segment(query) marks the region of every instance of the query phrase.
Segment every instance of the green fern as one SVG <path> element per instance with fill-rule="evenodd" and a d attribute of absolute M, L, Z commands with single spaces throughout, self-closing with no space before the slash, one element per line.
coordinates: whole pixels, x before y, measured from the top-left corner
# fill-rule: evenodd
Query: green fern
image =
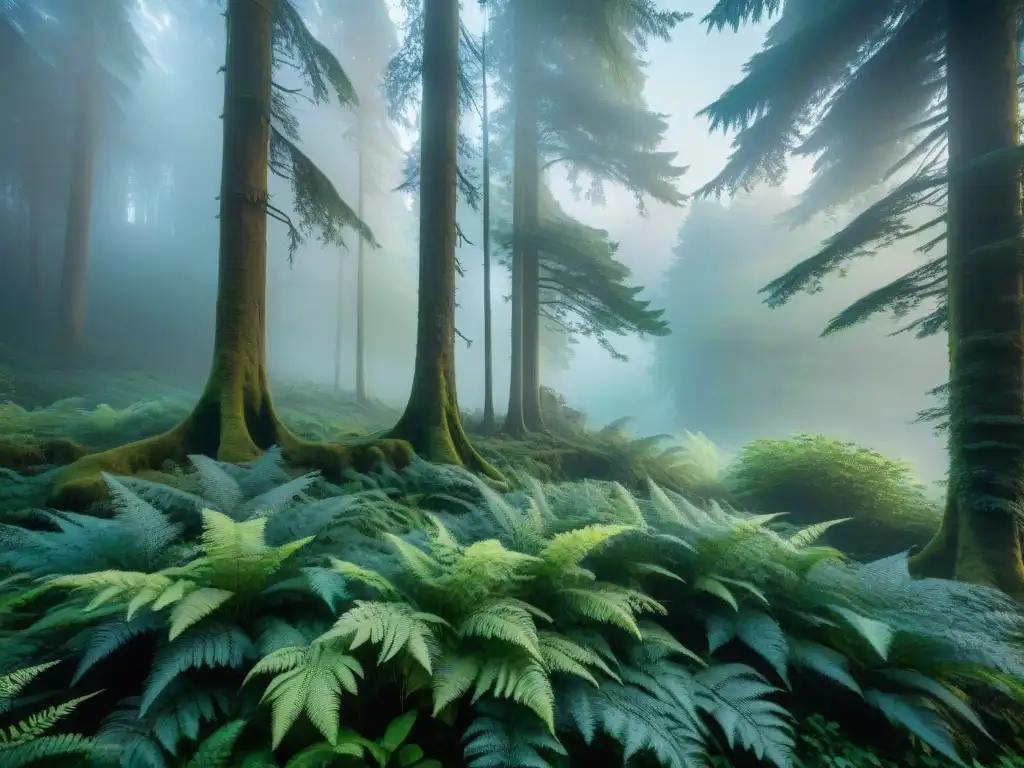
<path fill-rule="evenodd" d="M 751 750 L 757 757 L 782 768 L 791 766 L 794 743 L 793 728 L 789 715 L 783 707 L 767 697 L 778 690 L 767 684 L 761 676 L 747 666 L 736 664 L 724 664 L 702 670 L 695 675 L 695 698 L 699 707 L 709 713 L 723 730 L 729 748 L 741 747 Z"/>
<path fill-rule="evenodd" d="M 339 699 L 343 691 L 355 696 L 358 690 L 357 679 L 364 677 L 364 670 L 357 660 L 343 651 L 339 644 L 328 641 L 317 642 L 305 647 L 281 648 L 264 657 L 252 667 L 244 682 L 264 673 L 275 675 L 265 690 L 262 700 L 272 704 L 272 746 L 276 749 L 301 714 L 305 713 L 316 728 L 331 744 L 336 741 L 339 728 Z"/>
<path fill-rule="evenodd" d="M 531 656 L 510 651 L 507 655 L 487 654 L 449 654 L 440 659 L 433 677 L 434 711 L 435 716 L 472 689 L 471 701 L 475 702 L 485 694 L 515 702 L 533 711 L 550 730 L 554 731 L 554 693 L 547 669 Z"/>
<path fill-rule="evenodd" d="M 536 718 L 494 701 L 482 701 L 478 706 L 479 716 L 475 718 L 463 736 L 465 757 L 468 768 L 493 768 L 498 765 L 507 768 L 548 768 L 550 757 L 568 757 L 568 752 L 555 736 Z"/>
<path fill-rule="evenodd" d="M 429 674 L 433 668 L 433 661 L 438 651 L 438 643 L 435 633 L 435 627 L 448 625 L 444 619 L 435 615 L 418 611 L 406 603 L 393 603 L 356 601 L 355 606 L 339 618 L 332 629 L 320 637 L 318 642 L 324 642 L 339 638 L 349 640 L 349 650 L 354 650 L 366 642 L 381 646 L 377 664 L 383 664 L 404 650 Z"/>
<path fill-rule="evenodd" d="M 73 713 L 79 705 L 97 696 L 101 692 L 94 692 L 36 711 L 12 725 L 0 728 L 0 766 L 18 768 L 52 758 L 75 755 L 81 758 L 90 757 L 98 762 L 109 760 L 117 754 L 112 750 L 78 734 L 50 734 L 59 723 Z M 57 662 L 46 662 L 0 675 L 0 714 L 8 712 L 16 706 L 19 694 L 44 672 L 56 666 Z"/>

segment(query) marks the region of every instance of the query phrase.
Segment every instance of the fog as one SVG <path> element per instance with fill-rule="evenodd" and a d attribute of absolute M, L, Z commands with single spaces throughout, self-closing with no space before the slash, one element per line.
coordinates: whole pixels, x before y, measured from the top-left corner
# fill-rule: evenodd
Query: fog
<path fill-rule="evenodd" d="M 619 363 L 587 339 L 571 346 L 548 333 L 541 378 L 598 424 L 629 415 L 642 433 L 700 430 L 729 449 L 753 438 L 808 430 L 854 440 L 912 461 L 920 474 L 933 480 L 944 471 L 943 445 L 927 426 L 909 424 L 918 410 L 932 404 L 924 391 L 944 381 L 945 352 L 942 340 L 887 339 L 894 326 L 884 319 L 831 339 L 817 338 L 825 321 L 855 298 L 916 260 L 909 249 L 866 262 L 824 292 L 772 311 L 762 305 L 756 289 L 810 253 L 834 225 L 822 220 L 792 234 L 774 226 L 773 216 L 788 204 L 783 190 L 759 192 L 744 200 L 698 203 L 681 210 L 656 205 L 641 219 L 628 193 L 610 191 L 604 208 L 574 199 L 568 181 L 555 175 L 551 183 L 562 205 L 586 223 L 605 228 L 621 243 L 620 255 L 672 322 L 672 336 L 657 343 L 627 338 L 617 343 L 631 360 Z M 221 146 L 223 20 L 217 7 L 200 4 L 185 20 L 161 14 L 154 4 L 140 21 L 151 54 L 119 121 L 106 137 L 97 171 L 88 294 L 87 335 L 91 349 L 121 365 L 147 368 L 177 383 L 198 386 L 207 372 L 212 344 L 218 249 L 217 205 Z M 397 191 L 412 135 L 375 136 L 369 153 L 364 215 L 381 245 L 366 251 L 367 384 L 370 395 L 399 406 L 405 401 L 411 380 L 416 322 L 416 199 Z M 341 386 L 355 386 L 355 235 L 345 250 L 306 241 L 289 264 L 286 227 L 271 221 L 269 239 L 268 366 L 276 381 L 334 381 L 339 299 Z M 727 157 L 729 137 L 711 136 L 695 113 L 740 76 L 741 65 L 760 45 L 763 28 L 707 35 L 694 19 L 681 26 L 673 42 L 651 45 L 647 98 L 654 109 L 672 116 L 666 149 L 679 151 L 679 161 L 690 166 L 683 188 L 693 190 L 716 173 Z M 461 245 L 457 324 L 467 341 L 456 340 L 459 402 L 469 411 L 483 406 L 483 306 L 479 214 L 462 205 L 459 222 L 471 242 Z M 384 108 L 375 87 L 398 33 L 375 1 L 346 2 L 346 26 L 340 31 L 317 30 L 346 67 L 368 110 Z M 299 108 L 303 148 L 353 207 L 358 197 L 353 115 L 332 104 Z M 498 266 L 493 273 L 495 403 L 501 411 L 508 397 L 509 317 L 507 270 Z M 277 178 L 270 184 L 274 205 L 290 214 L 290 192 Z M 60 241 L 48 243 L 49 282 L 55 284 Z M 466 2 L 465 22 L 475 29 L 482 23 L 476 3 Z M 796 168 L 786 188 L 794 193 L 806 182 L 806 168 Z M 7 289 L 7 314 L 15 316 L 19 297 Z M 679 8 L 701 15 L 702 3 L 678 1 Z M 44 340 L 50 331 L 44 324 L 24 331 Z"/>

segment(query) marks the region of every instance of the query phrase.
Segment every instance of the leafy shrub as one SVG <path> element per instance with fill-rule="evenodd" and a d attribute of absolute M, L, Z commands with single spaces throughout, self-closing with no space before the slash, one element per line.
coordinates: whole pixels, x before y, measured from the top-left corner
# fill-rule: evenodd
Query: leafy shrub
<path fill-rule="evenodd" d="M 799 766 L 808 731 L 798 715 L 844 700 L 843 723 L 871 722 L 873 736 L 914 744 L 957 765 L 992 726 L 971 705 L 965 691 L 988 688 L 1021 701 L 1024 664 L 1018 645 L 1024 617 L 1016 604 L 996 592 L 958 583 L 910 580 L 902 555 L 861 566 L 814 542 L 828 524 L 780 535 L 771 515 L 752 516 L 713 504 L 701 509 L 653 484 L 646 499 L 610 483 L 537 484 L 501 495 L 459 470 L 417 464 L 412 477 L 385 475 L 337 490 L 310 476 L 289 479 L 273 454 L 248 469 L 198 458 L 178 487 L 108 477 L 117 510 L 108 520 L 42 512 L 52 531 L 0 527 L 0 569 L 16 573 L 0 590 L 0 671 L 63 661 L 70 675 L 51 681 L 51 690 L 94 691 L 100 679 L 110 688 L 73 725 L 100 745 L 118 750 L 124 768 L 179 765 L 300 766 L 332 764 L 515 766 L 605 765 L 641 756 L 667 768 L 696 768 L 746 752 L 772 766 Z"/>
<path fill-rule="evenodd" d="M 834 530 L 832 541 L 844 551 L 865 559 L 891 554 L 927 542 L 938 526 L 940 508 L 913 477 L 908 465 L 854 444 L 818 435 L 800 434 L 786 440 L 764 439 L 751 442 L 740 450 L 724 476 L 726 488 L 736 502 L 745 508 L 767 513 L 787 512 L 787 520 L 797 525 L 807 525 L 829 519 L 850 518 L 850 523 Z"/>
<path fill-rule="evenodd" d="M 586 416 L 582 411 L 572 408 L 561 393 L 547 387 L 540 387 L 540 403 L 547 425 L 553 432 L 563 435 L 577 435 L 586 431 Z"/>

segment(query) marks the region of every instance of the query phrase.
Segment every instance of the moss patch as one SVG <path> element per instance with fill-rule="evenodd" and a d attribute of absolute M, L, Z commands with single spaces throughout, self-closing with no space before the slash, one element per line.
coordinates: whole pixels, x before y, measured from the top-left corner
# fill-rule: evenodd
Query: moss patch
<path fill-rule="evenodd" d="M 862 558 L 871 559 L 926 545 L 938 528 L 942 513 L 938 493 L 931 493 L 914 478 L 908 465 L 857 445 L 819 435 L 800 434 L 785 440 L 756 440 L 741 449 L 724 476 L 725 488 L 730 497 L 743 508 L 765 513 L 787 513 L 786 522 L 801 526 L 832 519 L 853 518 L 848 522 L 830 529 L 827 535 L 829 544 Z"/>

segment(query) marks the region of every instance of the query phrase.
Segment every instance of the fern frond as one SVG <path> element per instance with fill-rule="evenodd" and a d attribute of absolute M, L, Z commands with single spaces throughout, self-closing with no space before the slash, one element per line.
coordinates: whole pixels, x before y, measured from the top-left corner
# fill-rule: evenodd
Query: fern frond
<path fill-rule="evenodd" d="M 695 677 L 698 706 L 710 714 L 723 730 L 730 748 L 740 747 L 751 750 L 758 759 L 765 760 L 780 768 L 787 768 L 792 764 L 794 744 L 793 728 L 786 710 L 767 697 L 779 690 L 768 684 L 755 670 L 740 664 L 722 664 L 700 671 Z"/>
<path fill-rule="evenodd" d="M 618 681 L 619 677 L 598 653 L 562 635 L 552 632 L 541 632 L 538 639 L 542 659 L 550 674 L 564 674 L 582 678 L 596 687 L 599 682 L 588 667 L 594 667 L 612 679 Z"/>
<path fill-rule="evenodd" d="M 821 537 L 826 532 L 833 527 L 852 520 L 853 518 L 848 517 L 816 523 L 803 528 L 790 536 L 787 540 L 793 547 L 802 548 L 811 545 Z"/>
<path fill-rule="evenodd" d="M 625 532 L 637 529 L 624 525 L 603 525 L 593 524 L 556 534 L 547 543 L 538 555 L 546 570 L 554 574 L 570 572 L 577 568 L 585 558 L 611 539 Z"/>
<path fill-rule="evenodd" d="M 601 583 L 589 588 L 567 588 L 558 591 L 558 596 L 563 599 L 570 610 L 591 620 L 616 626 L 629 632 L 638 639 L 642 639 L 642 634 L 636 620 L 637 615 L 645 612 L 665 614 L 666 610 L 659 602 L 638 591 L 612 584 Z"/>
<path fill-rule="evenodd" d="M 217 461 L 204 455 L 190 455 L 189 460 L 197 471 L 197 477 L 200 488 L 200 495 L 205 501 L 210 502 L 213 508 L 225 516 L 229 516 L 243 503 L 244 494 L 237 480 Z"/>
<path fill-rule="evenodd" d="M 340 560 L 332 557 L 330 561 L 333 569 L 348 579 L 362 583 L 378 592 L 384 597 L 393 598 L 399 597 L 399 590 L 387 579 L 375 571 L 361 567 L 352 563 Z"/>
<path fill-rule="evenodd" d="M 545 753 L 550 753 L 556 756 L 568 757 L 568 753 L 555 736 L 535 717 L 493 701 L 486 701 L 477 706 L 482 715 L 475 718 L 463 736 L 465 757 L 468 768 L 550 768 L 551 763 Z"/>
<path fill-rule="evenodd" d="M 503 594 L 527 577 L 525 571 L 539 561 L 536 557 L 507 549 L 499 541 L 491 539 L 475 542 L 463 550 L 462 555 L 454 560 L 440 576 L 422 583 L 427 586 L 441 599 L 452 605 L 462 608 L 477 605 L 496 593 Z"/>
<path fill-rule="evenodd" d="M 202 587 L 191 591 L 181 600 L 175 604 L 170 615 L 169 639 L 173 641 L 185 631 L 212 614 L 221 606 L 234 596 L 234 592 L 227 590 L 210 587 Z"/>
<path fill-rule="evenodd" d="M 433 660 L 439 650 L 434 626 L 447 626 L 447 622 L 439 616 L 417 611 L 410 604 L 373 601 L 356 601 L 355 606 L 340 617 L 333 628 L 319 638 L 317 642 L 325 642 L 338 638 L 349 640 L 349 650 L 354 650 L 368 641 L 372 644 L 381 646 L 377 664 L 384 664 L 404 649 L 429 674 L 433 668 Z"/>
<path fill-rule="evenodd" d="M 562 690 L 563 705 L 560 709 L 567 725 L 579 733 L 587 744 L 592 744 L 600 731 L 622 745 L 625 761 L 648 749 L 664 768 L 698 768 L 709 764 L 709 759 L 704 744 L 705 727 L 700 721 L 689 716 L 686 710 L 634 686 L 608 682 L 596 689 L 591 686 L 578 684 L 568 686 Z"/>
<path fill-rule="evenodd" d="M 51 661 L 16 670 L 6 674 L 0 675 L 0 713 L 7 711 L 12 700 L 39 675 L 57 665 L 60 661 Z"/>
<path fill-rule="evenodd" d="M 155 614 L 144 614 L 129 620 L 116 620 L 99 626 L 91 632 L 87 647 L 71 680 L 71 685 L 75 686 L 92 667 L 122 647 L 132 639 L 155 630 L 160 624 Z M 2 679 L 0 679 L 0 701 L 3 697 Z"/>
<path fill-rule="evenodd" d="M 337 601 L 346 599 L 350 597 L 346 585 L 344 576 L 336 571 L 321 567 L 307 567 L 302 569 L 311 592 L 321 598 L 328 606 L 333 614 L 337 613 Z"/>
<path fill-rule="evenodd" d="M 541 664 L 529 656 L 510 654 L 505 656 L 473 654 L 466 655 L 454 654 L 445 655 L 437 664 L 433 679 L 434 707 L 435 716 L 473 688 L 471 701 L 475 702 L 486 694 L 513 701 L 533 711 L 553 734 L 554 728 L 554 693 L 546 671 Z"/>
<path fill-rule="evenodd" d="M 438 576 L 442 570 L 441 564 L 425 552 L 402 538 L 390 533 L 384 533 L 385 540 L 390 541 L 397 551 L 406 570 L 420 580 L 427 580 Z"/>
<path fill-rule="evenodd" d="M 787 664 L 790 652 L 789 645 L 784 631 L 775 619 L 761 611 L 746 610 L 735 614 L 716 614 L 710 617 L 707 623 L 709 650 L 713 652 L 736 637 L 767 662 L 772 667 L 782 680 L 788 683 L 788 673 Z"/>
<path fill-rule="evenodd" d="M 205 667 L 221 667 L 240 668 L 246 660 L 255 657 L 255 649 L 249 637 L 239 627 L 211 620 L 192 628 L 160 650 L 155 657 L 150 674 L 147 678 L 139 708 L 140 715 L 144 716 L 167 686 L 180 675 L 190 670 Z"/>
<path fill-rule="evenodd" d="M 50 736 L 45 736 L 8 748 L 0 747 L 0 761 L 5 768 L 23 768 L 30 765 L 36 765 L 52 758 L 74 756 L 79 763 L 87 759 L 94 765 L 110 765 L 116 763 L 119 750 L 112 745 L 101 744 L 78 734 L 61 734 Z"/>
<path fill-rule="evenodd" d="M 848 668 L 848 658 L 841 653 L 829 647 L 815 643 L 789 638 L 789 660 L 792 665 L 804 668 L 812 671 L 843 686 L 857 694 L 862 695 L 861 687 L 851 675 Z"/>
<path fill-rule="evenodd" d="M 931 706 L 906 696 L 874 690 L 868 690 L 863 693 L 866 700 L 881 711 L 891 722 L 904 727 L 938 752 L 960 766 L 965 764 L 956 751 L 950 729 L 939 714 Z"/>
<path fill-rule="evenodd" d="M 265 517 L 238 522 L 228 516 L 205 508 L 202 513 L 203 521 L 202 546 L 206 557 L 193 564 L 193 568 L 201 574 L 210 586 L 228 590 L 235 593 L 257 593 L 289 557 L 312 541 L 312 537 L 290 542 L 271 548 L 264 542 L 264 532 L 267 521 Z"/>
<path fill-rule="evenodd" d="M 203 740 L 187 764 L 185 768 L 230 768 L 232 753 L 242 732 L 246 726 L 246 722 L 242 720 L 234 720 L 223 725 Z"/>
<path fill-rule="evenodd" d="M 460 624 L 457 631 L 463 637 L 473 637 L 500 640 L 519 647 L 537 660 L 541 661 L 541 652 L 538 642 L 537 628 L 530 613 L 515 601 L 497 599 L 484 604 L 472 611 Z"/>
<path fill-rule="evenodd" d="M 217 723 L 237 710 L 238 693 L 236 689 L 221 685 L 206 685 L 201 680 L 178 678 L 162 693 L 158 702 L 151 710 L 141 725 L 154 736 L 163 748 L 176 757 L 181 740 L 198 741 L 203 725 Z"/>
<path fill-rule="evenodd" d="M 95 692 L 87 695 L 81 696 L 32 714 L 24 720 L 4 730 L 0 728 L 0 763 L 6 766 L 3 756 L 6 750 L 35 741 L 41 738 L 60 721 L 68 716 L 76 709 L 78 705 L 96 696 L 100 692 Z"/>
<path fill-rule="evenodd" d="M 315 642 L 304 648 L 295 647 L 279 649 L 260 660 L 249 672 L 243 684 L 255 676 L 262 674 L 276 674 L 263 693 L 263 700 L 272 705 L 272 747 L 276 749 L 303 711 L 314 726 L 330 742 L 335 742 L 338 733 L 340 712 L 340 698 L 343 691 L 356 695 L 358 690 L 357 678 L 365 677 L 363 669 L 357 660 L 343 651 L 338 645 L 328 642 Z"/>
<path fill-rule="evenodd" d="M 689 659 L 702 667 L 707 667 L 707 662 L 696 653 L 679 642 L 670 632 L 660 625 L 650 621 L 642 621 L 637 623 L 641 631 L 641 636 L 645 647 L 656 647 L 664 651 L 669 655 L 674 654 L 682 656 Z"/>

